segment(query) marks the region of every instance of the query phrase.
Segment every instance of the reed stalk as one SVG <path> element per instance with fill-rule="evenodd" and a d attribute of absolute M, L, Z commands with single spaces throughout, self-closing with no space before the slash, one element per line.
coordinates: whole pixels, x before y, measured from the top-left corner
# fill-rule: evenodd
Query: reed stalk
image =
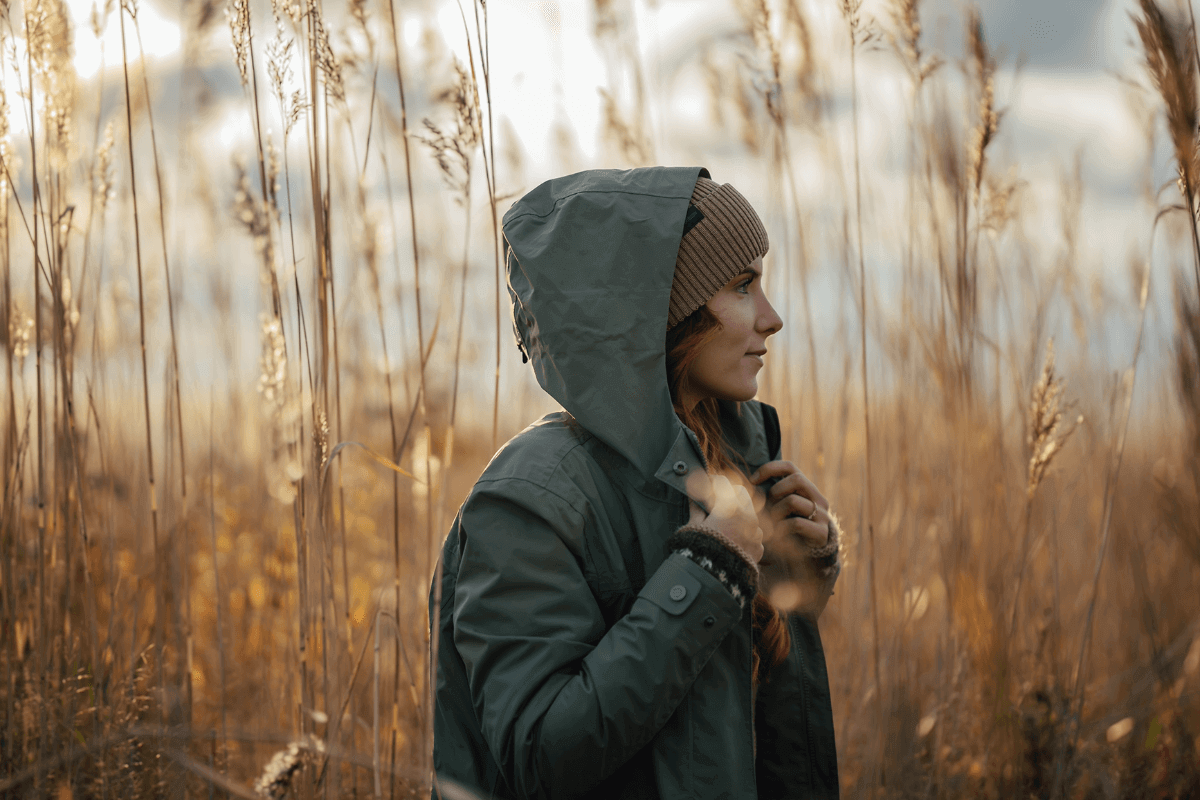
<path fill-rule="evenodd" d="M 160 551 L 158 509 L 148 381 L 148 371 L 146 349 L 146 319 L 142 260 L 141 256 L 139 211 L 136 187 L 136 168 L 133 149 L 132 100 L 129 82 L 127 47 L 125 29 L 125 15 L 128 11 L 123 4 L 119 17 L 121 32 L 127 143 L 130 172 L 130 192 L 133 210 L 133 224 L 138 291 L 139 331 L 147 462 L 148 485 L 155 570 L 155 654 L 157 665 L 160 703 L 160 721 L 165 726 L 167 717 L 165 670 L 163 661 L 164 645 L 163 619 L 165 593 L 162 585 L 163 565 Z"/>
<path fill-rule="evenodd" d="M 1067 726 L 1055 759 L 1054 787 L 1050 796 L 1057 798 L 1067 764 L 1068 753 L 1076 752 L 1079 738 L 1086 693 L 1087 674 L 1086 670 L 1093 620 L 1100 580 L 1110 537 L 1113 507 L 1124 454 L 1129 421 L 1141 352 L 1150 284 L 1150 262 L 1148 258 L 1143 273 L 1139 296 L 1139 324 L 1131 365 L 1124 373 L 1124 405 L 1121 422 L 1105 478 L 1103 511 L 1100 526 L 1100 544 L 1092 579 L 1072 691 L 1074 709 L 1067 720 Z"/>
<path fill-rule="evenodd" d="M 45 555 L 46 524 L 45 513 L 46 480 L 45 467 L 45 402 L 42 369 L 42 349 L 43 333 L 41 293 L 42 264 L 40 260 L 39 237 L 39 209 L 41 205 L 41 195 L 38 176 L 34 75 L 32 48 L 26 47 L 29 86 L 28 101 L 29 113 L 28 122 L 32 183 L 32 205 L 31 209 L 34 282 L 34 331 L 33 346 L 35 357 L 36 407 L 37 519 L 36 558 L 37 562 L 35 618 L 38 632 L 45 631 L 46 560 Z M 38 691 L 44 695 L 46 686 L 46 659 L 44 647 L 39 638 L 36 657 Z M 39 735 L 36 755 L 37 763 L 41 764 L 44 739 Z M 33 30 L 30 18 L 30 7 L 26 4 L 24 9 L 26 31 Z M 45 730 L 46 716 L 42 711 L 42 730 Z M 40 781 L 40 767 L 35 779 L 35 788 Z"/>
<path fill-rule="evenodd" d="M 861 0 L 842 0 L 842 13 L 845 18 L 850 39 L 851 98 L 855 179 L 855 216 L 859 280 L 860 344 L 862 349 L 861 370 L 864 431 L 863 496 L 863 520 L 868 533 L 868 560 L 872 632 L 873 664 L 878 722 L 880 781 L 881 788 L 887 785 L 885 759 L 886 729 L 879 649 L 878 598 L 874 530 L 871 505 L 871 438 L 868 373 L 868 345 L 866 329 L 868 311 L 866 297 L 865 260 L 863 246 L 861 168 L 858 122 L 857 63 L 856 52 L 864 34 L 861 30 L 859 15 Z"/>
<path fill-rule="evenodd" d="M 500 256 L 500 241 L 501 235 L 497 215 L 497 186 L 495 169 L 494 114 L 491 93 L 490 68 L 490 44 L 486 2 L 473 2 L 476 27 L 476 40 L 479 47 L 480 59 L 487 113 L 487 137 L 481 143 L 491 219 L 495 280 L 494 304 L 496 349 L 495 353 L 494 394 L 492 421 L 492 451 L 498 448 L 498 421 L 501 356 L 501 290 L 503 278 Z M 480 10 L 482 6 L 482 27 L 480 21 Z"/>
<path fill-rule="evenodd" d="M 824 429 L 822 418 L 822 403 L 820 393 L 820 363 L 817 357 L 812 309 L 809 288 L 809 267 L 806 249 L 806 234 L 796 183 L 788 131 L 789 110 L 783 88 L 782 59 L 780 44 L 771 31 L 770 11 L 765 0 L 757 0 L 749 8 L 751 34 L 760 47 L 766 51 L 770 65 L 769 80 L 760 93 L 773 129 L 773 154 L 775 162 L 781 166 L 792 205 L 792 223 L 799 245 L 799 257 L 796 271 L 799 275 L 809 361 L 806 371 L 809 375 L 808 384 L 814 388 L 811 393 L 812 430 L 816 445 L 815 464 L 823 476 L 825 467 Z M 789 246 L 791 236 L 785 234 L 785 248 Z M 793 10 L 797 16 L 801 13 L 798 8 Z M 791 283 L 789 279 L 786 285 L 790 289 Z"/>
<path fill-rule="evenodd" d="M 419 380 L 418 396 L 414 405 L 414 413 L 419 407 L 424 413 L 424 404 L 427 397 L 423 319 L 420 296 L 420 265 L 407 117 L 407 107 L 403 76 L 402 53 L 398 45 L 398 30 L 393 0 L 388 0 L 389 15 L 395 59 L 395 71 L 401 111 L 401 134 L 403 142 L 407 192 L 409 203 L 409 226 L 413 257 L 415 304 L 418 330 Z M 426 661 L 425 674 L 426 700 L 429 704 L 422 712 L 422 774 L 428 774 L 432 765 L 432 706 L 434 689 L 430 665 L 436 656 L 436 621 L 432 621 L 431 648 L 432 658 Z M 426 448 L 425 481 L 427 487 L 426 500 L 426 518 L 429 525 L 428 540 L 423 560 L 427 562 L 432 556 L 432 485 L 429 455 L 430 448 Z M 394 724 L 398 726 L 398 706 L 394 700 L 393 712 Z M 397 576 L 396 593 L 398 614 L 400 606 L 400 588 Z M 399 697 L 399 670 L 395 677 L 395 697 Z M 400 660 L 399 630 L 396 645 L 396 662 Z M 426 422 L 426 441 L 431 443 Z M 422 574 L 428 575 L 431 571 L 427 565 Z M 440 582 L 434 577 L 435 591 Z M 393 761 L 395 756 L 393 739 Z"/>
<path fill-rule="evenodd" d="M 179 376 L 180 370 L 179 351 L 176 331 L 175 306 L 172 288 L 170 262 L 167 244 L 167 219 L 161 167 L 152 108 L 153 100 L 150 91 L 143 43 L 134 5 L 131 1 L 129 9 L 139 50 L 139 57 L 155 175 L 160 231 L 160 237 L 167 305 L 170 348 L 170 388 L 173 393 L 176 426 L 174 433 L 178 437 L 181 511 L 179 518 L 184 540 L 182 551 L 185 558 L 190 551 L 189 543 L 186 447 Z M 190 725 L 193 705 L 192 662 L 193 645 L 191 605 L 187 582 L 188 571 L 186 566 L 179 571 L 183 580 L 182 593 L 184 597 L 185 612 L 184 627 L 179 633 L 180 645 L 187 655 L 184 673 L 187 718 Z M 167 400 L 168 434 L 169 430 L 170 408 Z"/>
<path fill-rule="evenodd" d="M 382 799 L 380 740 L 380 656 L 379 616 L 384 612 L 382 608 L 376 611 L 374 627 L 374 659 L 372 705 L 373 712 L 372 737 L 372 764 L 374 797 L 378 800 Z"/>
<path fill-rule="evenodd" d="M 211 552 L 213 561 L 216 626 L 216 646 L 218 658 L 220 723 L 221 727 L 222 752 L 227 753 L 229 745 L 226 698 L 227 694 L 223 618 L 222 613 L 223 609 L 216 527 L 215 498 L 215 487 L 214 404 L 210 388 L 209 451 L 209 511 Z"/>

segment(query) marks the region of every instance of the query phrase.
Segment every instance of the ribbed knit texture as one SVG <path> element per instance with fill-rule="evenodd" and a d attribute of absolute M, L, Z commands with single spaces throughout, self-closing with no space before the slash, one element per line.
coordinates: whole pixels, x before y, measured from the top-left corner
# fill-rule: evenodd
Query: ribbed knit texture
<path fill-rule="evenodd" d="M 839 560 L 840 542 L 841 535 L 836 516 L 831 512 L 827 512 L 830 519 L 827 528 L 827 541 L 825 545 L 818 547 L 808 546 L 809 554 L 818 568 L 818 574 L 822 577 L 828 577 L 833 574 Z"/>
<path fill-rule="evenodd" d="M 715 293 L 756 259 L 764 255 L 769 247 L 767 232 L 761 220 L 747 200 L 729 184 L 720 185 L 709 179 L 701 177 L 697 181 L 690 203 L 703 212 L 704 218 L 683 237 L 678 252 L 670 298 L 668 328 L 672 328 L 708 301 Z"/>
<path fill-rule="evenodd" d="M 743 609 L 754 598 L 758 587 L 759 571 L 755 562 L 730 540 L 714 528 L 691 524 L 680 527 L 668 540 L 667 545 L 669 551 L 686 556 L 714 575 L 731 594 Z"/>

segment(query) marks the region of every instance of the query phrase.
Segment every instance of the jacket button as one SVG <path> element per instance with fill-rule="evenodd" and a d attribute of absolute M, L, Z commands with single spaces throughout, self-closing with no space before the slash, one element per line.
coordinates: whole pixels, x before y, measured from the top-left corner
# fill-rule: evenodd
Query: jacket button
<path fill-rule="evenodd" d="M 685 587 L 677 584 L 670 589 L 669 594 L 670 599 L 674 601 L 681 601 L 686 597 L 687 591 Z"/>
<path fill-rule="evenodd" d="M 704 619 L 704 623 L 705 627 L 713 627 L 716 621 L 714 616 L 709 616 Z"/>
<path fill-rule="evenodd" d="M 674 473 L 682 476 L 688 472 L 688 467 L 684 461 L 681 460 L 674 463 L 673 468 Z"/>

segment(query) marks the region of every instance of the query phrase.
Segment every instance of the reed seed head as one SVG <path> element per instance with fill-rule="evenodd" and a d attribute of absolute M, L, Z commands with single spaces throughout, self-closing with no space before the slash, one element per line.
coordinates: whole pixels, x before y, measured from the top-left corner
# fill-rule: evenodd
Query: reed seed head
<path fill-rule="evenodd" d="M 260 277 L 264 286 L 274 285 L 274 247 L 271 234 L 272 208 L 269 202 L 260 200 L 253 196 L 245 166 L 239 162 L 234 164 L 237 175 L 233 212 L 235 216 L 251 236 L 254 243 L 255 251 L 260 259 Z"/>
<path fill-rule="evenodd" d="M 446 183 L 454 191 L 456 202 L 465 203 L 469 193 L 472 156 L 482 137 L 479 108 L 479 96 L 476 84 L 470 73 L 456 57 L 454 61 L 455 82 L 436 99 L 449 106 L 453 116 L 451 127 L 444 130 L 427 117 L 422 121 L 428 133 L 417 137 L 431 149 Z"/>
<path fill-rule="evenodd" d="M 746 22 L 751 36 L 758 51 L 765 54 L 769 63 L 769 68 L 755 70 L 755 78 L 752 83 L 762 99 L 769 117 L 776 126 L 781 127 L 785 124 L 782 90 L 782 58 L 778 41 L 772 33 L 770 10 L 765 0 L 745 0 L 742 5 L 742 15 Z"/>
<path fill-rule="evenodd" d="M 1061 429 L 1064 412 L 1070 413 L 1074 406 L 1074 401 L 1063 402 L 1065 381 L 1055 374 L 1055 353 L 1052 338 L 1047 343 L 1046 354 L 1041 374 L 1032 391 L 1027 438 L 1031 453 L 1027 476 L 1027 497 L 1032 498 L 1056 455 L 1061 451 L 1077 426 L 1083 422 L 1083 416 L 1079 414 L 1067 429 Z"/>
<path fill-rule="evenodd" d="M 1197 159 L 1196 137 L 1198 118 L 1196 91 L 1196 56 L 1194 35 L 1182 14 L 1167 15 L 1154 0 L 1139 0 L 1142 16 L 1133 18 L 1144 52 L 1147 68 L 1154 87 L 1161 96 L 1166 107 L 1169 134 L 1173 144 L 1182 183 L 1181 189 L 1195 191 L 1197 180 Z"/>
<path fill-rule="evenodd" d="M 841 12 L 849 27 L 852 34 L 856 34 L 861 26 L 860 9 L 861 11 L 862 0 L 841 0 L 840 7 Z"/>
<path fill-rule="evenodd" d="M 262 353 L 260 357 L 261 372 L 258 385 L 258 392 L 262 395 L 264 402 L 273 408 L 277 408 L 284 398 L 287 381 L 287 361 L 282 324 L 279 317 L 264 313 L 260 313 L 260 323 L 262 334 Z"/>
<path fill-rule="evenodd" d="M 100 5 L 93 2 L 89 20 L 93 34 L 99 40 L 102 36 L 104 31 L 107 27 L 108 19 L 116 4 L 114 0 L 106 0 Z"/>
<path fill-rule="evenodd" d="M 304 100 L 304 95 L 302 91 L 297 90 L 293 92 L 290 103 L 287 107 L 287 117 L 285 123 L 285 140 L 293 128 L 303 116 L 309 104 Z"/>
<path fill-rule="evenodd" d="M 275 34 L 269 41 L 266 48 L 268 73 L 272 91 L 281 105 L 286 107 L 286 86 L 291 78 L 291 69 L 290 65 L 294 38 L 286 36 L 282 18 L 273 2 L 275 26 Z"/>
<path fill-rule="evenodd" d="M 282 800 L 287 795 L 292 779 L 302 766 L 320 755 L 324 754 L 326 749 L 323 741 L 313 735 L 309 734 L 288 744 L 287 748 L 276 753 L 264 768 L 263 773 L 254 781 L 254 790 L 261 797 L 271 800 Z"/>
<path fill-rule="evenodd" d="M 626 119 L 614 95 L 606 89 L 600 87 L 599 92 L 602 102 L 603 124 L 606 138 L 617 145 L 623 157 L 631 164 L 640 165 L 647 163 L 649 148 L 637 122 Z"/>
<path fill-rule="evenodd" d="M 11 187 L 9 183 L 9 175 L 18 172 L 12 156 L 9 119 L 10 109 L 4 87 L 0 83 L 0 220 L 8 221 L 8 198 Z"/>
<path fill-rule="evenodd" d="M 323 469 L 329 457 L 329 443 L 330 433 L 327 413 L 323 406 L 318 405 L 315 410 L 314 436 L 316 449 L 318 473 Z"/>
<path fill-rule="evenodd" d="M 231 33 L 231 44 L 241 83 L 244 89 L 249 85 L 249 54 L 250 14 L 248 0 L 232 0 L 225 11 Z"/>
<path fill-rule="evenodd" d="M 278 182 L 281 167 L 279 151 L 276 147 L 268 130 L 267 143 L 267 181 L 270 209 L 274 217 L 278 220 L 280 212 L 278 202 L 278 196 L 281 188 Z"/>
<path fill-rule="evenodd" d="M 65 169 L 68 165 L 68 158 L 71 139 L 71 122 L 75 101 L 75 72 L 73 62 L 73 30 L 69 13 L 61 0 L 34 0 L 29 3 L 26 15 L 26 38 L 33 64 L 33 72 L 43 90 L 42 118 L 46 139 L 47 154 L 56 169 Z"/>
<path fill-rule="evenodd" d="M 969 154 L 973 195 L 973 200 L 978 200 L 984 175 L 987 148 L 994 138 L 998 130 L 999 116 L 994 107 L 994 77 L 996 64 L 984 37 L 981 17 L 977 9 L 971 9 L 968 14 L 967 27 L 971 71 L 977 97 L 977 111 L 975 124 L 972 129 Z"/>
<path fill-rule="evenodd" d="M 318 68 L 324 78 L 326 92 L 337 103 L 344 104 L 346 98 L 341 63 L 334 53 L 316 3 L 310 0 L 308 12 L 312 19 L 315 36 L 316 59 Z"/>
<path fill-rule="evenodd" d="M 93 201 L 99 210 L 102 214 L 113 194 L 113 179 L 112 150 L 114 143 L 113 124 L 111 121 L 106 125 L 103 139 L 97 148 L 92 177 Z"/>
<path fill-rule="evenodd" d="M 892 0 L 890 11 L 894 32 L 888 34 L 887 39 L 912 77 L 918 89 L 944 62 L 936 55 L 928 55 L 923 51 L 920 39 L 922 31 L 919 10 L 920 0 Z"/>
<path fill-rule="evenodd" d="M 985 182 L 987 186 L 981 224 L 984 229 L 997 233 L 1003 230 L 1011 220 L 1017 217 L 1017 204 L 1019 197 L 1019 191 L 1024 182 L 1018 178 L 1015 169 L 1011 169 L 1006 177 L 999 177 L 988 173 Z"/>
<path fill-rule="evenodd" d="M 261 312 L 260 319 L 262 347 L 260 357 L 260 373 L 257 390 L 262 400 L 262 410 L 268 426 L 269 448 L 264 467 L 269 494 L 280 502 L 285 504 L 292 503 L 297 493 L 295 482 L 304 474 L 298 458 L 300 405 L 295 396 L 295 391 L 288 381 L 288 359 L 282 321 L 277 315 Z"/>
<path fill-rule="evenodd" d="M 919 16 L 919 0 L 893 0 L 890 9 L 896 31 L 895 35 L 889 37 L 893 45 L 902 56 L 908 66 L 914 66 L 919 65 L 922 57 L 920 41 L 921 27 Z"/>
<path fill-rule="evenodd" d="M 34 321 L 32 317 L 25 313 L 19 305 L 14 305 L 9 320 L 8 341 L 14 361 L 19 365 L 23 363 L 29 352 L 33 333 Z"/>

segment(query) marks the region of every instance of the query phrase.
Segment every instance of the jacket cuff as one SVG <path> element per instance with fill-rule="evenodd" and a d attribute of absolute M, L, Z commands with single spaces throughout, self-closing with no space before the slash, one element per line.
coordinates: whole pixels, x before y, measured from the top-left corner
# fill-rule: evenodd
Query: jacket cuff
<path fill-rule="evenodd" d="M 671 552 L 678 553 L 691 559 L 719 580 L 744 609 L 747 603 L 752 600 L 757 592 L 759 571 L 757 566 L 744 551 L 717 530 L 703 525 L 688 525 L 680 528 L 668 539 L 667 546 Z"/>

